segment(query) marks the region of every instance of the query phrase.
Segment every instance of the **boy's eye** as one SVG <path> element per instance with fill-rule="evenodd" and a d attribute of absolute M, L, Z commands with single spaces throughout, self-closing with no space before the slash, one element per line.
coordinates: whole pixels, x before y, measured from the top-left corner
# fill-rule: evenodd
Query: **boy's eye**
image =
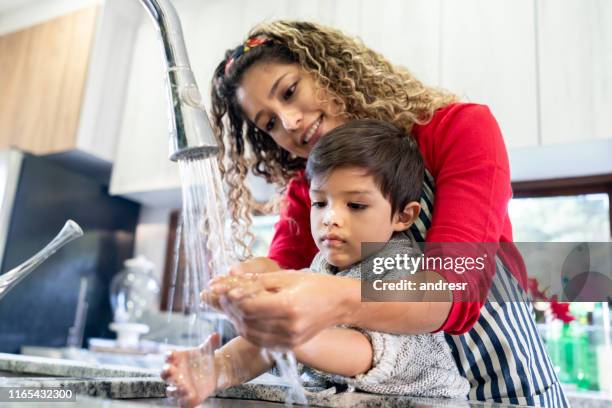
<path fill-rule="evenodd" d="M 265 128 L 265 129 L 268 133 L 272 131 L 274 128 L 276 122 L 276 118 L 274 117 L 273 117 L 266 123 Z"/>
<path fill-rule="evenodd" d="M 296 88 L 297 82 L 296 82 L 287 89 L 283 94 L 283 99 L 285 100 L 289 100 L 294 93 Z"/>
<path fill-rule="evenodd" d="M 355 210 L 362 210 L 368 207 L 367 206 L 367 205 L 355 203 L 348 203 L 347 206 L 352 209 Z"/>
<path fill-rule="evenodd" d="M 322 201 L 313 201 L 311 204 L 312 207 L 317 208 L 324 208 L 326 204 L 326 202 Z"/>

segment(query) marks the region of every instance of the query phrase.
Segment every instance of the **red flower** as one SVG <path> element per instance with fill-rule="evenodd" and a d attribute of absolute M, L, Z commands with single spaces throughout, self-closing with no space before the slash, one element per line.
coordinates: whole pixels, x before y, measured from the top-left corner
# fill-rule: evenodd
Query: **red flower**
<path fill-rule="evenodd" d="M 545 293 L 546 289 L 540 290 L 538 286 L 538 281 L 534 278 L 528 278 L 528 292 L 532 295 L 533 299 L 537 301 L 541 301 L 550 302 L 550 309 L 553 317 L 562 321 L 565 323 L 568 323 L 576 319 L 570 314 L 569 309 L 569 303 L 561 303 L 557 301 L 557 295 L 553 295 L 552 297 L 548 297 Z"/>
<path fill-rule="evenodd" d="M 557 297 L 558 296 L 554 295 L 551 300 L 550 306 L 553 317 L 562 321 L 565 323 L 568 323 L 576 319 L 570 314 L 569 309 L 570 303 L 561 303 L 557 302 Z"/>

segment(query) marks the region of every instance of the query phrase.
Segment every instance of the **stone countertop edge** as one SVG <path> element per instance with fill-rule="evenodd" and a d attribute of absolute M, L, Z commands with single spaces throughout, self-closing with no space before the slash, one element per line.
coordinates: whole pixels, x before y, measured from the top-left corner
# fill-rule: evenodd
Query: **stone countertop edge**
<path fill-rule="evenodd" d="M 39 388 L 46 387 L 70 389 L 78 395 L 82 395 L 112 399 L 162 398 L 166 397 L 165 389 L 166 385 L 164 381 L 159 378 L 145 377 L 130 377 L 92 378 L 76 378 L 72 377 L 58 378 L 24 377 L 19 378 L 7 378 L 1 383 L 2 387 Z"/>
<path fill-rule="evenodd" d="M 92 362 L 88 362 L 33 356 L 20 355 L 16 354 L 0 353 L 0 371 L 5 371 L 52 376 L 65 377 L 97 378 L 104 377 L 159 377 L 159 370 L 125 366 L 113 365 L 104 365 Z"/>
<path fill-rule="evenodd" d="M 329 395 L 311 392 L 306 395 L 309 406 L 318 407 L 357 407 L 361 408 L 380 407 L 453 407 L 473 408 L 486 406 L 491 408 L 516 407 L 516 405 L 501 404 L 452 399 L 434 399 L 392 395 L 374 394 L 358 392 L 345 392 Z M 286 395 L 286 387 L 280 385 L 276 386 L 267 384 L 247 383 L 239 386 L 233 387 L 216 394 L 215 398 L 226 398 L 256 400 L 284 403 Z"/>

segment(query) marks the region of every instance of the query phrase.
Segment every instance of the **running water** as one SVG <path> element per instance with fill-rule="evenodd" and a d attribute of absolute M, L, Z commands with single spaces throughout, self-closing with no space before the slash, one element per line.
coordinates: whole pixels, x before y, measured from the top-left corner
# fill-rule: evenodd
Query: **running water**
<path fill-rule="evenodd" d="M 208 288 L 208 283 L 212 278 L 226 273 L 231 265 L 237 262 L 236 249 L 228 222 L 229 218 L 221 176 L 215 158 L 201 160 L 197 159 L 188 159 L 178 160 L 182 187 L 182 216 L 177 229 L 177 237 L 182 240 L 185 259 L 185 266 L 182 292 L 184 312 L 191 313 L 190 329 L 197 338 L 203 339 L 208 338 L 210 327 L 202 323 L 206 317 L 210 318 L 214 313 L 209 306 L 200 304 L 200 292 Z M 297 371 L 297 363 L 293 352 L 286 352 L 263 350 L 264 356 L 274 360 L 283 380 L 290 386 L 290 391 L 285 402 L 292 403 L 308 404 Z M 170 305 L 173 304 L 177 279 L 177 274 L 175 269 L 172 276 L 173 283 L 170 295 Z M 180 245 L 176 245 L 175 265 L 179 265 L 177 261 Z M 221 331 L 221 325 L 214 330 Z M 219 323 L 222 319 L 216 319 Z"/>

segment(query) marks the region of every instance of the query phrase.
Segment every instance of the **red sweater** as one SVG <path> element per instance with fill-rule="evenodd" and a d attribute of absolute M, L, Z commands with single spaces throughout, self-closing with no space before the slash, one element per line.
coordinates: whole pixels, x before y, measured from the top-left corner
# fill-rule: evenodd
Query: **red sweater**
<path fill-rule="evenodd" d="M 468 103 L 457 103 L 438 110 L 427 125 L 414 125 L 413 133 L 424 159 L 425 165 L 434 178 L 435 186 L 432 224 L 426 235 L 426 242 L 465 242 L 488 243 L 512 242 L 512 229 L 508 213 L 508 203 L 512 196 L 508 158 L 504 142 L 497 122 L 486 106 Z M 307 181 L 301 172 L 288 186 L 285 205 L 281 212 L 281 218 L 275 227 L 275 232 L 268 256 L 285 268 L 296 269 L 307 268 L 318 251 L 310 233 L 310 202 Z M 484 301 L 458 301 L 456 293 L 447 321 L 438 329 L 451 334 L 461 334 L 469 330 L 477 320 Z M 505 246 L 506 253 L 499 253 L 522 286 L 526 286 L 526 274 L 524 266 L 513 245 Z M 469 287 L 488 288 L 494 269 L 480 276 L 474 276 Z"/>

